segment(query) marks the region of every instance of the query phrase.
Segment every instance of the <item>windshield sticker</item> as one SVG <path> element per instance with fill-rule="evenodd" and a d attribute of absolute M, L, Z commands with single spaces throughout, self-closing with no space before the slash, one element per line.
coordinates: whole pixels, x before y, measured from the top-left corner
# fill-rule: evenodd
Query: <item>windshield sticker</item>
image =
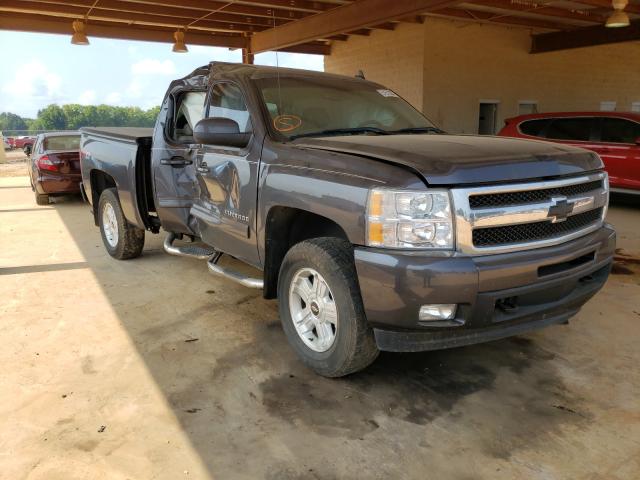
<path fill-rule="evenodd" d="M 387 89 L 378 89 L 377 92 L 384 97 L 393 97 L 397 98 L 399 96 L 392 91 Z"/>
<path fill-rule="evenodd" d="M 283 115 L 279 115 L 273 118 L 273 125 L 276 130 L 280 132 L 288 132 L 298 129 L 302 124 L 302 119 L 295 115 L 289 115 L 285 114 Z"/>

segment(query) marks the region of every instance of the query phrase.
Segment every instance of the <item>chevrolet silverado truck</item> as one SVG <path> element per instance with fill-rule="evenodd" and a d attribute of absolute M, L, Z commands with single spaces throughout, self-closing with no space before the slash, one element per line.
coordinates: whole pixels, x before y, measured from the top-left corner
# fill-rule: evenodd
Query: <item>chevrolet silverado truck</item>
<path fill-rule="evenodd" d="M 121 260 L 141 255 L 146 232 L 166 232 L 164 247 L 168 253 L 206 260 L 210 272 L 263 292 L 265 299 L 279 299 L 279 312 L 285 336 L 301 360 L 322 376 L 339 377 L 365 368 L 382 351 L 409 352 L 448 348 L 492 340 L 567 321 L 603 286 L 611 269 L 616 233 L 605 221 L 609 192 L 608 179 L 598 154 L 568 146 L 532 140 L 445 134 L 393 91 L 363 79 L 299 70 L 213 62 L 170 84 L 154 129 L 116 128 L 83 128 L 81 150 L 82 187 L 109 255 Z M 245 269 L 219 263 L 225 254 L 253 266 L 259 274 L 247 275 Z"/>

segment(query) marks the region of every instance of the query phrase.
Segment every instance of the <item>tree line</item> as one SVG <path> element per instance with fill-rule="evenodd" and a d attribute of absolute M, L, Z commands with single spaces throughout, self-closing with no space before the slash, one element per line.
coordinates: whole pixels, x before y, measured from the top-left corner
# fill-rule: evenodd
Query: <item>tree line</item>
<path fill-rule="evenodd" d="M 87 126 L 119 126 L 142 127 L 153 127 L 160 108 L 159 106 L 144 110 L 138 107 L 124 107 L 105 105 L 89 105 L 71 104 L 61 105 L 52 104 L 39 110 L 36 118 L 24 118 L 16 114 L 8 112 L 0 113 L 0 129 L 6 137 L 13 134 L 32 134 L 45 130 L 74 130 Z"/>

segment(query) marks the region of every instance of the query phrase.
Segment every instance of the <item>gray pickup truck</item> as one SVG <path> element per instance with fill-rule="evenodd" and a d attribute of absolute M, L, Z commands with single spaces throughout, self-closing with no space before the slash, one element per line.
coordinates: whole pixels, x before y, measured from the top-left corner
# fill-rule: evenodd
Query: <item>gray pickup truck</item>
<path fill-rule="evenodd" d="M 608 179 L 597 153 L 540 141 L 445 134 L 394 92 L 367 80 L 305 71 L 213 62 L 170 84 L 154 129 L 114 128 L 86 128 L 82 130 L 81 161 L 83 188 L 109 254 L 118 259 L 135 258 L 142 252 L 146 232 L 168 231 L 164 245 L 167 253 L 206 259 L 210 272 L 262 291 L 266 299 L 278 298 L 281 321 L 288 340 L 300 359 L 322 376 L 337 377 L 357 371 L 372 363 L 380 351 L 419 351 L 454 347 L 514 335 L 567 320 L 604 285 L 610 271 L 615 245 L 615 231 L 604 222 L 608 201 Z M 219 264 L 225 254 L 257 268 L 261 273 L 252 277 Z"/>

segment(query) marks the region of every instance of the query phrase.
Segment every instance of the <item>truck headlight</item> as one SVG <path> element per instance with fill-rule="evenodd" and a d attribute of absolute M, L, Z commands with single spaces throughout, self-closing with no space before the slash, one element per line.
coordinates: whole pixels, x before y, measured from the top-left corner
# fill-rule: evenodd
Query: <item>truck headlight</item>
<path fill-rule="evenodd" d="M 367 245 L 371 246 L 397 248 L 432 249 L 453 249 L 453 227 L 450 198 L 447 190 L 434 190 L 422 191 L 382 189 L 377 188 L 370 190 L 367 209 Z"/>

